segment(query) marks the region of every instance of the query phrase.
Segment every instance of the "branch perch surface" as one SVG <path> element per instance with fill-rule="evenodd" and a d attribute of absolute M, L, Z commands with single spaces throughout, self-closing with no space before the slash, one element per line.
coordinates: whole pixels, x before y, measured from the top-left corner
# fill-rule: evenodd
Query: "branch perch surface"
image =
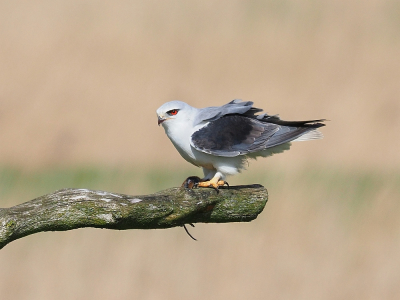
<path fill-rule="evenodd" d="M 34 233 L 46 231 L 63 231 L 86 227 L 91 227 L 124 230 L 129 229 L 154 229 L 169 228 L 190 223 L 213 223 L 248 222 L 255 219 L 263 210 L 268 199 L 268 192 L 262 185 L 250 185 L 248 186 L 236 186 L 228 188 L 220 188 L 218 193 L 212 189 L 197 189 L 189 190 L 182 188 L 172 188 L 149 195 L 135 196 L 84 189 L 62 189 L 10 208 L 0 208 L 0 249 L 12 241 Z"/>

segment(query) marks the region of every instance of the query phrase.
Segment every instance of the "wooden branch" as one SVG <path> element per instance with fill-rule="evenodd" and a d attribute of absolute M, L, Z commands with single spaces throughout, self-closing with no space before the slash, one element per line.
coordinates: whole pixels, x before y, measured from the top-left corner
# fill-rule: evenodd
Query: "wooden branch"
<path fill-rule="evenodd" d="M 203 188 L 188 190 L 181 188 L 172 188 L 151 195 L 133 196 L 108 192 L 83 189 L 65 189 L 54 192 L 10 208 L 0 208 L 0 249 L 12 241 L 37 232 L 50 231 L 62 231 L 85 227 L 91 227 L 123 230 L 128 229 L 154 229 L 175 227 L 190 223 L 212 223 L 247 222 L 256 218 L 262 211 L 268 199 L 267 189 L 260 185 L 251 185 L 226 188 L 220 188 L 219 193 L 212 189 Z"/>

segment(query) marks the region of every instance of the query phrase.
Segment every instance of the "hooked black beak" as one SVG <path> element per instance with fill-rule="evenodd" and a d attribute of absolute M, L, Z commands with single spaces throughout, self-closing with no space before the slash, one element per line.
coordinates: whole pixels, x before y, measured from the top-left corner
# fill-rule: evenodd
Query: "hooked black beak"
<path fill-rule="evenodd" d="M 160 117 L 158 117 L 158 125 L 159 125 L 165 121 L 167 119 L 164 119 Z"/>

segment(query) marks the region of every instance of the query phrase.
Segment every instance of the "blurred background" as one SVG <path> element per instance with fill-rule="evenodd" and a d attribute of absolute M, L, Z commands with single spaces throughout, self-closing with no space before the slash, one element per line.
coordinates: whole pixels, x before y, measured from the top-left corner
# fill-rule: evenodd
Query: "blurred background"
<path fill-rule="evenodd" d="M 323 140 L 294 144 L 289 152 L 251 163 L 247 171 L 228 180 L 232 184 L 261 183 L 269 190 L 270 198 L 263 213 L 254 222 L 243 224 L 199 224 L 190 231 L 199 241 L 193 242 L 182 229 L 117 231 L 90 229 L 36 234 L 13 242 L 0 251 L 0 294 L 2 299 L 349 299 L 400 299 L 400 2 L 395 0 L 346 0 L 296 1 L 292 0 L 148 1 L 40 1 L 0 1 L 0 207 L 12 206 L 64 187 L 98 189 L 137 195 L 150 193 L 181 184 L 188 175 L 201 175 L 201 171 L 183 160 L 157 124 L 155 110 L 166 101 L 178 99 L 197 107 L 222 105 L 236 98 L 253 101 L 267 112 L 288 120 L 329 118 Z"/>

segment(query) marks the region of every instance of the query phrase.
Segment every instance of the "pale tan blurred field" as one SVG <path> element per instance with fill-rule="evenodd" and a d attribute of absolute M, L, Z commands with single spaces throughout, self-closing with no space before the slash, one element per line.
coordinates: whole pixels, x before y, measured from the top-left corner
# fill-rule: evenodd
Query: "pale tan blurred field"
<path fill-rule="evenodd" d="M 180 183 L 185 176 L 200 172 L 182 160 L 156 122 L 155 110 L 166 101 L 178 99 L 199 107 L 223 104 L 235 98 L 254 101 L 257 106 L 288 120 L 326 118 L 331 120 L 323 131 L 325 138 L 321 141 L 295 144 L 289 152 L 250 164 L 249 171 L 230 180 L 231 184 L 258 182 L 269 188 L 270 199 L 265 210 L 256 221 L 246 224 L 199 225 L 191 231 L 200 241 L 192 242 L 181 229 L 118 232 L 90 229 L 61 233 L 42 233 L 13 242 L 0 251 L 0 299 L 350 299 L 400 299 L 400 4 L 396 0 L 338 1 L 180 1 L 2 1 L 0 7 L 0 206 L 14 205 L 58 188 L 80 186 L 134 194 L 149 193 Z"/>

